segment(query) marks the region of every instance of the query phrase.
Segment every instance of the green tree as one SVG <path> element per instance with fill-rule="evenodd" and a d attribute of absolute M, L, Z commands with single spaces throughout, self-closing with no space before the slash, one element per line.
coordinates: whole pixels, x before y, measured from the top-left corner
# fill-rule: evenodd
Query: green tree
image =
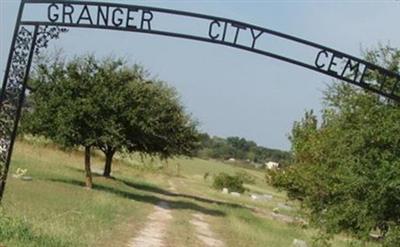
<path fill-rule="evenodd" d="M 86 59 L 85 62 L 75 59 L 68 64 L 58 57 L 55 59 L 46 58 L 38 65 L 33 78 L 30 83 L 33 90 L 28 98 L 31 102 L 32 106 L 25 115 L 22 122 L 24 131 L 34 134 L 44 135 L 52 139 L 63 146 L 70 148 L 79 146 L 83 146 L 85 150 L 85 163 L 86 185 L 88 188 L 92 188 L 92 178 L 90 168 L 90 150 L 96 143 L 97 136 L 95 130 L 94 125 L 96 121 L 92 106 L 83 96 L 90 94 L 92 81 L 92 71 L 96 68 L 93 59 Z"/>
<path fill-rule="evenodd" d="M 272 177 L 272 184 L 287 189 L 290 197 L 301 200 L 310 210 L 311 220 L 329 233 L 349 232 L 362 239 L 367 239 L 372 230 L 379 230 L 384 237 L 390 231 L 392 244 L 397 238 L 392 235 L 398 232 L 400 217 L 400 150 L 400 108 L 398 104 L 374 94 L 344 83 L 335 83 L 326 90 L 324 99 L 325 107 L 323 111 L 321 124 L 317 124 L 317 118 L 312 112 L 308 112 L 302 120 L 294 124 L 291 137 L 294 165 L 281 172 L 273 172 Z M 365 57 L 370 61 L 383 66 L 397 73 L 400 73 L 400 50 L 387 47 L 380 47 L 375 50 L 367 51 Z M 376 81 L 378 88 L 382 83 L 393 86 L 393 82 L 384 80 L 373 73 L 369 73 L 366 78 L 370 82 Z M 399 246 L 399 242 L 391 246 Z"/>
<path fill-rule="evenodd" d="M 218 190 L 221 190 L 225 188 L 232 192 L 237 192 L 242 193 L 246 190 L 245 189 L 243 185 L 244 181 L 243 181 L 241 176 L 238 175 L 232 176 L 222 172 L 215 176 L 213 180 L 213 187 Z"/>
<path fill-rule="evenodd" d="M 289 160 L 291 156 L 289 152 L 278 150 L 266 148 L 258 145 L 253 141 L 247 140 L 245 138 L 235 137 L 227 137 L 226 139 L 219 137 L 211 137 L 207 134 L 201 134 L 200 141 L 200 146 L 198 154 L 200 157 L 207 158 L 226 159 L 233 158 L 241 160 L 249 160 L 255 162 L 261 163 L 272 160 L 285 163 Z"/>
<path fill-rule="evenodd" d="M 137 65 L 129 68 L 123 60 L 109 58 L 97 61 L 93 56 L 84 56 L 75 59 L 67 63 L 56 61 L 51 66 L 41 63 L 32 83 L 33 87 L 31 98 L 33 105 L 32 110 L 27 114 L 24 126 L 31 133 L 44 135 L 67 147 L 84 146 L 90 156 L 90 147 L 97 147 L 105 154 L 104 176 L 109 177 L 111 173 L 113 156 L 119 149 L 167 158 L 177 155 L 192 155 L 197 145 L 197 136 L 196 125 L 185 112 L 174 89 L 159 81 L 149 80 L 143 68 Z"/>

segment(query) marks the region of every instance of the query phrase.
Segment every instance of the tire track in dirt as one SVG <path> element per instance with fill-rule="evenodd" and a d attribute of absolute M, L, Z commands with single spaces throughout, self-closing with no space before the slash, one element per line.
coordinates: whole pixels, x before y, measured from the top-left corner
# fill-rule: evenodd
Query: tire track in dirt
<path fill-rule="evenodd" d="M 212 247 L 223 247 L 226 245 L 221 240 L 217 239 L 215 234 L 211 229 L 209 225 L 205 220 L 203 214 L 199 213 L 195 213 L 194 215 L 193 213 L 193 219 L 189 222 L 195 227 L 196 231 L 196 235 L 199 240 L 205 245 L 203 246 Z"/>
<path fill-rule="evenodd" d="M 154 212 L 149 215 L 147 223 L 141 231 L 128 243 L 127 247 L 163 247 L 168 245 L 165 240 L 168 225 L 173 220 L 172 211 L 169 204 L 165 201 L 161 200 L 158 204 L 154 206 Z M 206 222 L 204 214 L 200 213 L 193 213 L 190 222 L 194 227 L 195 232 L 193 233 L 200 242 L 202 242 L 205 247 L 225 247 L 224 242 L 218 239 L 215 233 L 211 230 L 210 225 Z M 173 182 L 169 180 L 169 190 L 175 194 L 177 190 Z"/>
<path fill-rule="evenodd" d="M 171 211 L 168 203 L 164 201 L 160 201 L 155 207 L 155 211 L 148 216 L 148 221 L 144 228 L 138 233 L 138 236 L 132 239 L 127 246 L 130 247 L 160 247 L 165 246 L 164 240 L 165 236 L 166 229 L 170 220 L 172 219 Z"/>

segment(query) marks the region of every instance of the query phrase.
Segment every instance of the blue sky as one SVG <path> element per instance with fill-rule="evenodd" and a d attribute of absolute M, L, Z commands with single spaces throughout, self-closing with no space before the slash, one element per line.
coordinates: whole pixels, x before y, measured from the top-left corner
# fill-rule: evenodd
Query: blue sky
<path fill-rule="evenodd" d="M 81 55 L 89 52 L 101 56 L 111 55 L 122 56 L 133 62 L 141 63 L 154 75 L 177 88 L 187 109 L 201 123 L 201 129 L 213 135 L 224 136 L 239 136 L 247 138 L 267 147 L 289 149 L 290 144 L 287 138 L 294 121 L 300 119 L 306 109 L 321 110 L 321 91 L 333 80 L 328 77 L 284 62 L 228 47 L 186 40 L 135 33 L 81 29 L 73 29 L 58 40 L 51 43 L 50 51 L 61 47 L 68 56 Z M 361 48 L 370 48 L 380 43 L 389 43 L 393 46 L 400 47 L 400 1 L 392 0 L 380 1 L 228 1 L 148 1 L 121 0 L 117 2 L 176 9 L 225 17 L 261 26 L 316 42 L 356 56 L 361 56 Z M 0 74 L 2 79 L 18 7 L 19 0 L 0 0 Z M 276 43 L 276 47 L 284 52 L 287 48 L 284 44 Z M 306 51 L 298 50 L 297 54 L 306 56 Z"/>

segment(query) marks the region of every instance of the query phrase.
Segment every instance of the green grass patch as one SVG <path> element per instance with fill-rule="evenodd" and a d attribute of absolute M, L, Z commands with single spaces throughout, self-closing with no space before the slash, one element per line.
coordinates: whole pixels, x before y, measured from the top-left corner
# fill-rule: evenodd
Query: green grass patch
<path fill-rule="evenodd" d="M 1 242 L 7 246 L 35 247 L 52 247 L 56 246 L 58 247 L 71 246 L 71 243 L 67 242 L 61 238 L 57 236 L 53 236 L 46 234 L 42 232 L 35 231 L 30 223 L 23 219 L 18 218 L 14 218 L 7 216 L 4 212 L 0 211 L 0 238 Z"/>
<path fill-rule="evenodd" d="M 263 171 L 251 170 L 211 160 L 178 158 L 167 162 L 154 159 L 142 159 L 138 156 L 130 156 L 128 162 L 121 156 L 114 162 L 113 173 L 114 179 L 106 179 L 98 175 L 94 175 L 94 187 L 91 191 L 84 188 L 83 156 L 80 151 L 62 151 L 51 145 L 34 144 L 20 141 L 16 143 L 9 178 L 0 215 L 0 246 L 4 245 L 8 247 L 43 246 L 80 247 L 93 246 L 100 247 L 123 246 L 142 229 L 148 221 L 147 217 L 161 200 L 168 202 L 172 211 L 173 218 L 168 227 L 166 239 L 168 246 L 190 246 L 199 247 L 204 245 L 195 235 L 195 229 L 190 222 L 194 214 L 202 214 L 217 237 L 229 246 L 269 246 L 273 247 L 290 246 L 294 238 L 305 240 L 310 244 L 316 229 L 304 228 L 266 217 L 279 205 L 288 204 L 294 209 L 279 209 L 280 213 L 289 217 L 304 216 L 296 202 L 288 202 L 285 193 L 278 191 L 266 184 Z M 246 191 L 239 198 L 224 194 L 212 188 L 213 177 L 222 172 L 231 175 L 244 174 L 251 179 L 244 184 Z M 32 181 L 23 181 L 12 176 L 18 168 L 27 169 L 27 176 L 32 176 Z M 351 239 L 341 235 L 336 237 L 332 247 L 347 247 Z M 104 161 L 102 155 L 94 155 L 93 160 L 93 170 L 101 171 Z M 273 195 L 270 201 L 255 201 L 249 196 L 253 193 Z M 260 216 L 254 212 L 255 207 L 265 214 Z M 169 190 L 171 184 L 177 189 L 174 193 Z M 380 246 L 369 242 L 366 246 Z M 205 173 L 209 174 L 208 178 L 203 177 Z"/>

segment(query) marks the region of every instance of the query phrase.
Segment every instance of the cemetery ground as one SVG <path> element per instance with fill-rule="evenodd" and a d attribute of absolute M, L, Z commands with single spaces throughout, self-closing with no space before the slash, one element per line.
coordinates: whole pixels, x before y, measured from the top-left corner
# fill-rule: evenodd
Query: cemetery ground
<path fill-rule="evenodd" d="M 179 159 L 171 160 L 167 163 L 148 159 L 141 160 L 139 156 L 131 158 L 116 157 L 114 162 L 113 179 L 106 179 L 99 175 L 103 166 L 103 157 L 96 153 L 92 160 L 92 169 L 94 173 L 94 187 L 91 191 L 84 188 L 83 155 L 80 151 L 63 151 L 52 145 L 40 144 L 25 140 L 20 140 L 16 143 L 7 187 L 1 211 L 2 217 L 0 221 L 0 245 L 25 247 L 32 246 L 78 246 L 148 246 L 145 242 L 160 246 L 269 246 L 273 247 L 290 246 L 295 239 L 305 240 L 310 247 L 311 239 L 317 230 L 304 226 L 304 216 L 296 203 L 288 201 L 284 193 L 277 191 L 266 184 L 264 171 L 241 168 L 216 161 L 196 159 Z M 255 177 L 255 184 L 245 185 L 248 191 L 238 197 L 212 189 L 212 175 L 222 172 L 233 174 L 239 171 L 245 171 Z M 18 168 L 27 169 L 26 175 L 32 177 L 31 181 L 25 181 L 12 176 Z M 335 236 L 333 246 L 347 246 L 349 240 L 345 235 Z M 269 195 L 273 197 L 266 200 L 252 200 L 251 194 Z M 367 246 L 380 246 L 370 242 Z M 205 173 L 211 174 L 205 179 Z"/>

